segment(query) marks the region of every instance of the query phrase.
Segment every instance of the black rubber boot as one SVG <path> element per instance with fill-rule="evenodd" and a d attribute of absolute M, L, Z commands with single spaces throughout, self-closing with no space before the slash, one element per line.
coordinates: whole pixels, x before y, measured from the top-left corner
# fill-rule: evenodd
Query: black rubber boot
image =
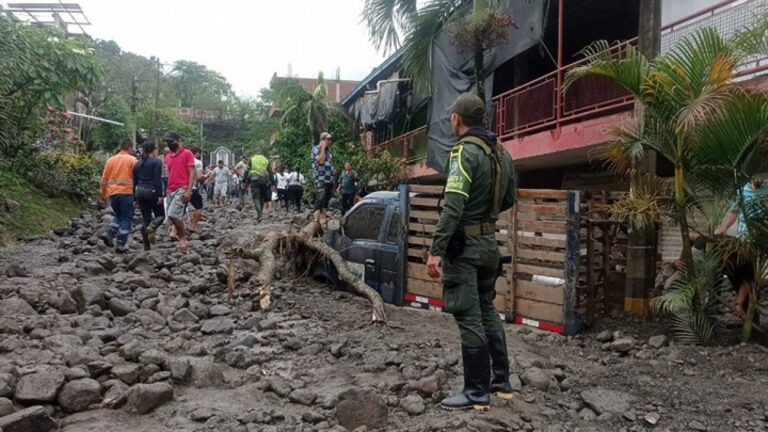
<path fill-rule="evenodd" d="M 464 377 L 464 388 L 460 393 L 447 397 L 441 401 L 441 405 L 447 409 L 460 409 L 473 408 L 480 411 L 488 411 L 490 404 L 490 395 L 489 391 L 490 375 L 490 363 L 488 345 L 486 344 L 482 346 L 473 348 L 462 346 L 462 350 Z"/>
<path fill-rule="evenodd" d="M 513 392 L 509 380 L 509 360 L 507 351 L 506 336 L 504 330 L 497 332 L 492 332 L 486 333 L 491 361 L 491 369 L 490 392 L 503 399 L 509 400 L 513 398 Z"/>

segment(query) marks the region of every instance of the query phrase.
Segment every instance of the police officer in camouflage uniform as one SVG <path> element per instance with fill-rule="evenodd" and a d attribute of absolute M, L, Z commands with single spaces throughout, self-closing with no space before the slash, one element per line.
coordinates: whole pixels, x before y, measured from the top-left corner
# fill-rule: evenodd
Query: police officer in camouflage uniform
<path fill-rule="evenodd" d="M 446 398 L 441 402 L 446 409 L 462 408 L 489 409 L 491 391 L 506 399 L 513 397 L 509 379 L 509 362 L 507 354 L 505 332 L 498 314 L 493 305 L 496 281 L 500 265 L 500 256 L 495 237 L 495 223 L 500 212 L 512 207 L 515 202 L 514 166 L 511 158 L 498 141 L 496 136 L 485 128 L 486 111 L 484 102 L 477 96 L 466 93 L 459 96 L 452 109 L 451 124 L 458 141 L 451 151 L 446 168 L 448 176 L 444 195 L 444 206 L 434 234 L 427 265 L 430 278 L 442 277 L 445 311 L 453 314 L 460 330 L 464 373 L 464 388 L 460 393 Z"/>

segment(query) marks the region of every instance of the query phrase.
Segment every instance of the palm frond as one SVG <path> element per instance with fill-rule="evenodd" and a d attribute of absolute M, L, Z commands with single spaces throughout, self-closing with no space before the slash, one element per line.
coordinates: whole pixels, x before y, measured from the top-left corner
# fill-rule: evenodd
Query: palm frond
<path fill-rule="evenodd" d="M 733 192 L 752 178 L 768 171 L 766 160 L 768 145 L 768 96 L 762 93 L 741 93 L 729 98 L 724 105 L 724 110 L 717 115 L 712 116 L 698 128 L 695 138 L 697 143 L 696 162 L 708 175 L 704 177 L 709 183 L 711 189 L 722 194 Z"/>
<path fill-rule="evenodd" d="M 661 296 L 652 299 L 651 306 L 655 313 L 670 316 L 675 339 L 683 343 L 707 345 L 711 342 L 716 325 L 715 315 L 718 311 L 719 303 L 718 299 L 723 287 L 723 282 L 720 273 L 722 265 L 722 259 L 717 255 L 708 250 L 694 261 L 696 278 L 689 278 L 689 273 L 685 267 L 681 268 L 676 278 L 671 282 L 669 290 Z"/>
<path fill-rule="evenodd" d="M 433 38 L 437 35 L 439 30 L 464 2 L 460 0 L 431 0 L 413 15 L 412 23 L 403 42 L 403 66 L 406 75 L 412 79 L 416 91 L 425 94 L 431 94 L 434 90 L 432 79 L 431 50 Z"/>
<path fill-rule="evenodd" d="M 768 12 L 764 12 L 758 19 L 755 25 L 743 29 L 739 31 L 731 38 L 730 43 L 735 49 L 741 60 L 753 56 L 763 56 L 768 55 Z"/>
<path fill-rule="evenodd" d="M 625 88 L 637 98 L 641 98 L 642 86 L 646 79 L 649 71 L 649 62 L 634 46 L 622 43 L 612 45 L 603 39 L 592 43 L 579 52 L 586 57 L 586 63 L 569 70 L 565 78 L 565 88 L 567 89 L 576 81 L 585 76 L 594 74 L 604 76 Z"/>
<path fill-rule="evenodd" d="M 417 11 L 417 0 L 366 0 L 364 6 L 362 14 L 362 19 L 367 25 L 369 33 L 369 38 L 376 50 L 383 50 L 385 54 L 400 48 L 400 32 L 408 32 L 413 18 Z"/>

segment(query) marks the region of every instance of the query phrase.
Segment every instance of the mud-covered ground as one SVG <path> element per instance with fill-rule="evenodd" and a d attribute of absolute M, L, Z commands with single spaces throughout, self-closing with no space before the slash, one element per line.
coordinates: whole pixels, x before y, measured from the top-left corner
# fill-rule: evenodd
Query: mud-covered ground
<path fill-rule="evenodd" d="M 181 255 L 165 239 L 150 253 L 142 252 L 136 237 L 131 254 L 120 256 L 110 251 L 96 239 L 109 215 L 87 215 L 59 234 L 0 251 L 0 338 L 0 415 L 0 426 L 14 431 L 313 431 L 317 430 L 456 431 L 765 431 L 768 420 L 768 352 L 758 345 L 703 347 L 674 346 L 655 327 L 623 317 L 603 320 L 597 328 L 573 338 L 507 325 L 509 351 L 517 393 L 512 401 L 493 399 L 491 412 L 451 412 L 440 409 L 438 401 L 461 384 L 457 329 L 448 314 L 388 306 L 389 326 L 382 328 L 369 325 L 370 307 L 366 301 L 283 270 L 273 289 L 273 311 L 258 311 L 248 292 L 248 280 L 256 270 L 254 262 L 240 261 L 236 294 L 230 303 L 226 293 L 226 254 L 232 244 L 255 245 L 263 232 L 301 225 L 308 215 L 271 214 L 258 225 L 251 211 L 207 208 L 200 233 L 193 236 L 191 254 Z"/>

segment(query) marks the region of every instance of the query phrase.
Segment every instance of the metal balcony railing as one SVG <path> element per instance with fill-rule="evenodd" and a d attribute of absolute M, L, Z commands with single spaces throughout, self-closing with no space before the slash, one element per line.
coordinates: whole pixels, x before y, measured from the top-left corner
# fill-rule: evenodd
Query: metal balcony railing
<path fill-rule="evenodd" d="M 496 111 L 496 132 L 503 141 L 542 131 L 558 128 L 567 123 L 584 120 L 630 109 L 633 103 L 631 95 L 624 89 L 607 78 L 595 75 L 584 77 L 575 82 L 566 90 L 563 83 L 565 76 L 570 69 L 584 63 L 585 59 L 563 66 L 548 74 L 492 98 Z M 662 52 L 669 50 L 684 37 L 693 33 L 696 29 L 708 26 L 718 29 L 723 36 L 728 37 L 755 22 L 767 9 L 765 0 L 729 0 L 717 4 L 682 19 L 666 25 L 662 28 L 661 41 Z M 751 76 L 768 70 L 768 62 L 765 57 L 751 59 L 740 68 L 737 76 Z M 637 37 L 611 49 L 618 50 L 626 44 L 636 44 Z"/>

